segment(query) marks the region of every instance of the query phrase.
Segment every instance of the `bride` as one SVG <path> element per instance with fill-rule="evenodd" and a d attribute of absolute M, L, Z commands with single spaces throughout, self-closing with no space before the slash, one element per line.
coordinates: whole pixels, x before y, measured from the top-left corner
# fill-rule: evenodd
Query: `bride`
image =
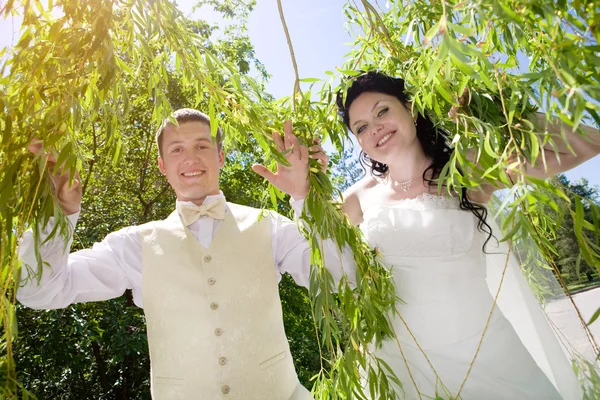
<path fill-rule="evenodd" d="M 374 352 L 389 365 L 403 385 L 399 391 L 406 399 L 453 398 L 486 400 L 545 399 L 581 399 L 583 395 L 574 373 L 536 300 L 528 288 L 509 295 L 502 292 L 510 286 L 523 288 L 524 277 L 514 265 L 506 275 L 497 308 L 494 299 L 505 262 L 490 265 L 490 254 L 499 253 L 497 238 L 503 237 L 487 214 L 487 205 L 496 187 L 489 185 L 478 191 L 463 191 L 460 196 L 440 196 L 434 182 L 449 159 L 452 150 L 446 133 L 422 115 L 413 116 L 403 81 L 374 71 L 356 77 L 345 94 L 338 93 L 339 114 L 362 148 L 361 156 L 372 171 L 346 191 L 344 208 L 352 223 L 360 226 L 371 246 L 377 248 L 391 268 L 401 303 L 392 319 L 396 336 Z M 576 157 L 559 143 L 560 161 L 552 150 L 545 153 L 547 168 L 527 166 L 527 175 L 542 179 L 567 170 L 600 153 L 600 136 L 597 130 L 587 127 L 589 142 L 574 134 L 566 134 Z"/>

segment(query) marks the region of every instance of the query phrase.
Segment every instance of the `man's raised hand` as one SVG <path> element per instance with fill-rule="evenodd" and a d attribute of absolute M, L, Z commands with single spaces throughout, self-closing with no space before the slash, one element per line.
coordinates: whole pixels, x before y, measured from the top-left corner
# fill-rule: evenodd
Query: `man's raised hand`
<path fill-rule="evenodd" d="M 62 168 L 57 168 L 55 157 L 51 154 L 47 154 L 47 166 L 50 172 L 56 195 L 58 200 L 66 215 L 70 215 L 79 212 L 82 198 L 82 188 L 79 174 L 76 170 L 72 184 L 69 181 L 69 173 L 64 171 Z M 43 150 L 43 142 L 34 139 L 28 148 L 31 153 L 37 155 Z"/>
<path fill-rule="evenodd" d="M 276 173 L 272 172 L 262 165 L 258 164 L 253 165 L 253 170 L 271 183 L 275 187 L 284 192 L 291 195 L 294 199 L 299 200 L 305 198 L 309 190 L 308 170 L 309 172 L 309 158 L 314 158 L 319 160 L 325 170 L 329 159 L 322 150 L 319 143 L 311 147 L 312 155 L 306 147 L 301 144 L 293 132 L 292 122 L 288 120 L 284 124 L 284 134 L 282 135 L 278 132 L 273 132 L 273 138 L 278 151 L 284 154 L 290 166 L 286 166 L 278 163 Z"/>

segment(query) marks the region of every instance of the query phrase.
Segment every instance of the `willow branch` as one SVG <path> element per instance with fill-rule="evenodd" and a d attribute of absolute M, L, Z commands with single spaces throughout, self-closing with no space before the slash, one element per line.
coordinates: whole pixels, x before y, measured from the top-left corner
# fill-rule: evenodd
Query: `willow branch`
<path fill-rule="evenodd" d="M 512 249 L 512 243 L 509 243 L 507 251 L 505 264 L 502 272 L 497 291 L 490 311 L 487 319 L 477 347 L 474 355 L 467 372 L 455 397 L 455 398 L 459 399 L 460 395 L 469 376 L 472 370 L 475 361 L 481 349 L 482 343 L 484 339 L 486 333 L 489 327 L 492 316 L 497 304 L 501 289 L 504 281 L 505 275 L 509 265 Z"/>
<path fill-rule="evenodd" d="M 355 70 L 359 65 L 361 60 L 365 53 L 367 49 L 367 46 L 363 46 L 355 60 L 355 62 L 352 69 Z M 369 34 L 368 32 L 367 42 L 369 42 L 372 40 L 373 34 L 373 29 L 370 29 Z"/>
<path fill-rule="evenodd" d="M 503 115 L 505 117 L 508 130 L 510 136 L 510 140 L 505 149 L 507 152 L 511 141 L 514 144 L 515 148 L 516 157 L 518 162 L 519 174 L 519 181 L 524 183 L 525 179 L 525 175 L 523 170 L 524 162 L 522 159 L 520 150 L 517 142 L 515 139 L 512 129 L 512 121 L 509 120 L 509 115 L 506 107 L 501 85 L 500 82 L 497 69 L 494 69 L 496 81 L 501 102 Z"/>
<path fill-rule="evenodd" d="M 82 187 L 82 196 L 84 196 L 86 192 L 86 190 L 88 186 L 89 180 L 92 174 L 94 165 L 97 158 L 97 137 L 95 125 L 93 123 L 92 128 L 93 142 L 92 155 L 92 159 L 89 161 L 87 174 L 86 178 Z"/>
<path fill-rule="evenodd" d="M 295 79 L 293 92 L 293 96 L 292 100 L 293 110 L 296 111 L 296 98 L 298 93 L 303 96 L 302 92 L 300 88 L 300 80 L 299 75 L 298 68 L 292 43 L 288 28 L 286 23 L 281 2 L 281 0 L 277 0 L 277 2 L 280 18 L 286 37 L 294 70 L 295 75 Z"/>
<path fill-rule="evenodd" d="M 371 24 L 371 29 L 375 29 L 381 32 L 386 40 L 384 41 L 387 43 L 389 51 L 392 53 L 396 53 L 397 51 L 396 46 L 395 46 L 390 33 L 381 17 L 375 8 L 370 4 L 368 0 L 362 0 L 362 3 L 365 8 Z M 374 16 L 377 21 L 377 24 L 371 19 L 371 15 Z"/>

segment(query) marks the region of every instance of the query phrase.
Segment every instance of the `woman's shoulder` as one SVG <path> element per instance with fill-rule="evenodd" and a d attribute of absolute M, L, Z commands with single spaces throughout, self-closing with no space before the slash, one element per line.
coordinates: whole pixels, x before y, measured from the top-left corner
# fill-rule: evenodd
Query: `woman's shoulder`
<path fill-rule="evenodd" d="M 359 195 L 366 190 L 375 187 L 378 183 L 374 177 L 370 175 L 367 175 L 361 179 L 348 188 L 344 193 L 345 196 Z"/>
<path fill-rule="evenodd" d="M 361 199 L 366 191 L 373 188 L 377 185 L 377 181 L 372 176 L 368 175 L 363 178 L 354 184 L 343 193 L 344 209 L 352 224 L 359 225 L 363 220 L 363 213 L 361 203 Z"/>

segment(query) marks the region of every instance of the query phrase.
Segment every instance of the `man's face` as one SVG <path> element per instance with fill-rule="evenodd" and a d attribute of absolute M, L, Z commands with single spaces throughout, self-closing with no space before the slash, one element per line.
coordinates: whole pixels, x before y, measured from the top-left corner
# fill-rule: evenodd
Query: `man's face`
<path fill-rule="evenodd" d="M 163 133 L 162 146 L 163 156 L 158 159 L 160 171 L 166 176 L 169 183 L 173 188 L 179 201 L 191 201 L 198 205 L 202 204 L 207 195 L 219 194 L 219 172 L 224 163 L 224 152 L 218 149 L 217 142 L 213 143 L 209 125 L 198 121 L 183 122 L 177 126 L 169 125 Z"/>

